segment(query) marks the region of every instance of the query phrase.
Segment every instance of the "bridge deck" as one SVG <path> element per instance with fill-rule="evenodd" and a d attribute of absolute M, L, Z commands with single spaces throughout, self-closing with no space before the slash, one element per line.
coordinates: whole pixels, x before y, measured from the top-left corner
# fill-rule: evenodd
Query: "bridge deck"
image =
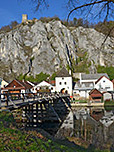
<path fill-rule="evenodd" d="M 20 93 L 11 93 L 13 94 L 9 93 L 11 94 L 0 94 L 0 96 L 3 98 L 0 98 L 0 108 L 3 109 L 1 108 L 11 109 L 15 109 L 20 108 L 27 105 L 32 105 L 38 103 L 42 103 L 43 101 L 47 101 L 48 103 L 48 101 L 60 98 L 69 97 L 69 95 L 67 94 L 38 94 L 38 95 L 31 93 L 24 93 L 26 94 Z"/>

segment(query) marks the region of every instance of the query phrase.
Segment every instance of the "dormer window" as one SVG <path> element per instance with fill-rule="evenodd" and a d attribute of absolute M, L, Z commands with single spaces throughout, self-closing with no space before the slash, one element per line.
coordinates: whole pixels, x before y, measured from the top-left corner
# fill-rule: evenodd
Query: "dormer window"
<path fill-rule="evenodd" d="M 105 80 L 102 81 L 105 83 Z"/>

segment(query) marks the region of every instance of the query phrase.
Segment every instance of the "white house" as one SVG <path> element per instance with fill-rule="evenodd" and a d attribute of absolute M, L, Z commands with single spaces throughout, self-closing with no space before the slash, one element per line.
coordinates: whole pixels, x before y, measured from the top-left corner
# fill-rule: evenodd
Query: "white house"
<path fill-rule="evenodd" d="M 2 78 L 1 85 L 1 89 L 8 85 L 8 82 L 3 79 Z"/>
<path fill-rule="evenodd" d="M 102 77 L 100 76 L 104 76 L 108 78 L 108 75 L 106 73 L 102 73 L 92 74 L 79 73 L 78 75 L 79 81 L 77 82 L 76 83 L 74 87 L 73 94 L 74 96 L 80 98 L 78 97 L 89 98 L 89 92 L 93 89 L 95 88 L 95 84 L 98 79 Z"/>
<path fill-rule="evenodd" d="M 105 76 L 101 76 L 95 83 L 95 88 L 100 91 L 102 92 L 113 91 L 113 83 L 110 79 Z"/>
<path fill-rule="evenodd" d="M 59 92 L 65 91 L 69 94 L 72 95 L 72 77 L 65 68 L 62 68 L 59 72 L 55 78 L 55 83 L 56 91 Z"/>
<path fill-rule="evenodd" d="M 100 77 L 105 76 L 108 78 L 109 78 L 107 74 L 106 73 L 102 73 L 90 74 L 80 73 L 80 80 L 79 80 L 81 84 L 88 83 L 92 83 L 94 87 L 95 85 L 95 83 Z"/>
<path fill-rule="evenodd" d="M 39 83 L 32 88 L 32 92 L 35 93 L 36 93 L 40 90 L 42 89 L 45 90 L 47 89 L 51 91 L 49 92 L 55 92 L 55 86 L 54 86 L 49 83 L 45 81 L 43 81 Z"/>
<path fill-rule="evenodd" d="M 111 101 L 112 99 L 112 94 L 108 92 L 104 92 L 103 95 L 103 99 L 104 101 L 108 100 Z"/>
<path fill-rule="evenodd" d="M 77 98 L 81 97 L 85 98 L 89 98 L 89 93 L 94 87 L 93 83 L 84 83 L 80 84 L 80 82 L 77 82 L 74 87 L 73 93 L 74 97 L 78 97 Z"/>

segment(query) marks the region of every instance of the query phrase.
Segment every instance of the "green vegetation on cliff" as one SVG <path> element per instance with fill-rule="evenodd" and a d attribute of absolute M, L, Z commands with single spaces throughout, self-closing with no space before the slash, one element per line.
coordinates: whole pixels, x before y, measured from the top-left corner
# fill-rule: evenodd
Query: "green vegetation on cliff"
<path fill-rule="evenodd" d="M 44 80 L 48 80 L 47 79 L 49 76 L 50 75 L 42 72 L 38 74 L 34 77 L 33 75 L 26 76 L 25 79 L 26 80 L 33 82 L 40 82 Z M 24 75 L 22 74 L 21 73 L 18 77 L 19 80 L 23 80 L 24 79 Z"/>
<path fill-rule="evenodd" d="M 108 67 L 100 66 L 100 64 L 97 68 L 97 72 L 100 73 L 107 73 L 109 77 L 111 80 L 114 79 L 114 67 L 110 66 L 112 67 Z"/>

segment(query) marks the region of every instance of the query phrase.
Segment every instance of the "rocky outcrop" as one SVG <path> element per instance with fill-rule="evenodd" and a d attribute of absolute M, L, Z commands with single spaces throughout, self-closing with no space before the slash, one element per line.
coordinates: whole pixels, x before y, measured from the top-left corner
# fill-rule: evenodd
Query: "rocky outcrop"
<path fill-rule="evenodd" d="M 44 23 L 40 21 L 35 21 L 35 23 L 33 24 L 21 24 L 16 28 L 8 33 L 4 34 L 0 34 L 0 60 L 1 70 L 0 75 L 4 76 L 2 75 L 4 74 L 9 75 L 13 73 L 14 75 L 22 73 L 26 73 L 28 71 L 28 67 L 30 59 L 32 59 L 32 71 L 31 71 L 34 75 L 39 73 L 42 71 L 49 74 L 53 73 L 56 69 L 63 65 L 66 66 L 67 64 L 71 65 L 71 60 L 72 56 L 75 60 L 76 59 L 75 48 L 73 37 L 71 34 L 69 29 L 68 29 L 63 25 L 62 25 L 60 21 L 52 21 L 48 23 Z"/>
<path fill-rule="evenodd" d="M 74 38 L 76 42 L 78 48 L 81 48 L 81 50 L 86 51 L 88 55 L 88 60 L 89 60 L 96 65 L 107 66 L 105 65 L 109 66 L 113 65 L 114 61 L 114 38 L 110 37 L 107 37 L 107 36 L 103 34 L 98 32 L 95 30 L 91 28 L 87 28 L 79 27 L 75 29 L 72 32 Z"/>
<path fill-rule="evenodd" d="M 2 77 L 7 76 L 11 78 L 22 73 L 26 73 L 29 69 L 30 59 L 32 63 L 31 74 L 35 75 L 41 72 L 52 74 L 56 70 L 63 66 L 67 65 L 72 66 L 72 60 L 74 65 L 75 65 L 77 57 L 78 57 L 76 53 L 79 49 L 83 52 L 88 52 L 88 60 L 92 62 L 90 70 L 92 70 L 96 64 L 107 65 L 113 65 L 114 59 L 114 38 L 108 38 L 102 47 L 102 43 L 106 37 L 104 35 L 94 30 L 94 29 L 79 27 L 71 31 L 68 27 L 64 26 L 60 21 L 53 20 L 47 23 L 43 22 L 39 20 L 31 20 L 31 22 L 23 23 L 19 25 L 11 31 L 7 33 L 1 33 L 0 36 L 0 76 Z"/>

